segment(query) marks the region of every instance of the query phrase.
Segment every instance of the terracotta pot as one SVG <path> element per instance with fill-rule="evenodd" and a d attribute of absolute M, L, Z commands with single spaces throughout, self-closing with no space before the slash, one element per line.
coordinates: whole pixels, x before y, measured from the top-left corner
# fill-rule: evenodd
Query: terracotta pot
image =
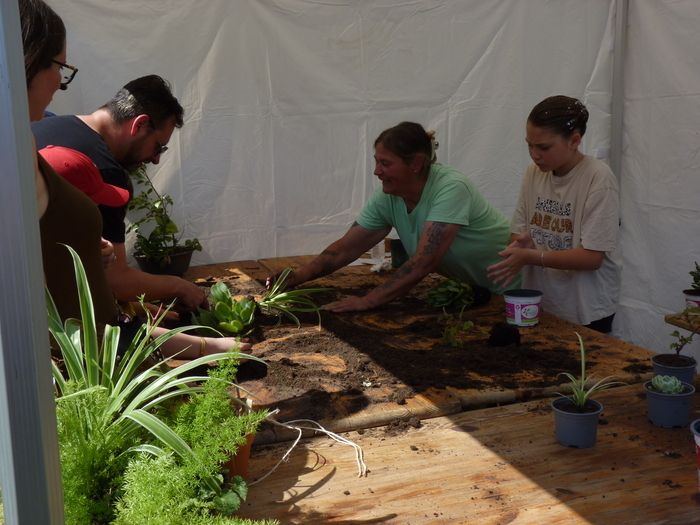
<path fill-rule="evenodd" d="M 248 477 L 248 468 L 252 445 L 254 440 L 255 434 L 251 433 L 246 436 L 246 443 L 242 445 L 237 449 L 236 454 L 223 466 L 227 471 L 227 478 L 229 480 L 238 475 L 245 479 Z"/>

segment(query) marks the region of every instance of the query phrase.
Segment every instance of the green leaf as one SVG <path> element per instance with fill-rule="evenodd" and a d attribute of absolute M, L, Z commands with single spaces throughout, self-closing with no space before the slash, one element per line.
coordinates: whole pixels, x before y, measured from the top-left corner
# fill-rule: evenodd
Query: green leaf
<path fill-rule="evenodd" d="M 225 321 L 219 322 L 218 326 L 223 330 L 235 335 L 240 333 L 244 328 L 244 326 L 242 322 L 238 320 L 233 320 L 227 322 Z"/>
<path fill-rule="evenodd" d="M 216 317 L 219 321 L 230 321 L 233 315 L 233 312 L 230 306 L 224 302 L 220 302 L 215 305 L 214 309 L 214 313 Z"/>

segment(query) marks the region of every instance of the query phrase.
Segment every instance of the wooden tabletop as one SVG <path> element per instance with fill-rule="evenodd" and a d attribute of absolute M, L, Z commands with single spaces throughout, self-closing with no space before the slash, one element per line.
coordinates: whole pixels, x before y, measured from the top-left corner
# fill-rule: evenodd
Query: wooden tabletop
<path fill-rule="evenodd" d="M 338 414 L 332 421 L 323 421 L 331 430 L 344 431 L 384 425 L 396 419 L 418 418 L 423 419 L 457 413 L 467 409 L 509 403 L 550 396 L 563 389 L 561 385 L 540 386 L 536 372 L 525 370 L 517 383 L 517 388 L 499 386 L 497 377 L 478 377 L 479 388 L 456 388 L 452 387 L 429 389 L 407 399 L 401 404 L 393 402 L 369 402 L 365 408 L 359 409 L 353 399 L 339 395 L 333 398 Z M 578 362 L 578 345 L 574 332 L 578 331 L 584 338 L 589 349 L 589 372 L 598 379 L 610 375 L 628 383 L 638 383 L 651 377 L 649 361 L 653 353 L 648 350 L 561 320 L 550 314 L 543 313 L 539 325 L 522 330 L 523 337 L 528 344 L 538 348 L 564 350 Z M 261 281 L 287 267 L 296 268 L 310 260 L 312 256 L 298 256 L 214 264 L 191 268 L 185 277 L 204 285 L 210 285 L 222 278 L 243 292 L 263 290 Z M 404 324 L 422 321 L 391 318 L 384 312 L 369 311 L 354 315 L 351 320 L 359 330 L 382 330 L 395 332 L 394 339 L 407 354 L 415 347 L 419 352 L 419 339 L 412 331 L 401 329 Z M 284 418 L 293 419 L 308 416 L 304 395 L 290 397 L 289 392 L 276 391 L 263 379 L 243 384 L 258 396 L 260 405 L 270 408 L 282 408 Z M 366 281 L 369 270 L 368 265 L 346 267 L 325 278 L 316 280 L 314 286 L 336 286 L 340 283 L 351 288 L 354 282 Z M 502 297 L 495 297 L 490 304 L 478 311 L 479 322 L 487 327 L 504 318 Z M 258 444 L 290 439 L 293 433 L 271 428 L 260 433 L 255 439 Z M 363 397 L 372 401 L 373 397 L 386 399 L 388 389 L 397 387 L 384 384 L 380 389 L 373 387 L 362 392 Z M 300 335 L 318 330 L 317 325 L 301 328 Z M 382 359 L 378 353 L 372 354 L 369 349 L 358 349 L 366 352 L 369 357 Z"/>
<path fill-rule="evenodd" d="M 353 449 L 322 437 L 303 441 L 271 476 L 250 487 L 248 498 L 241 509 L 243 518 L 276 518 L 285 524 L 341 524 L 434 525 L 531 523 L 536 524 L 700 524 L 700 502 L 694 445 L 689 429 L 663 429 L 654 427 L 646 419 L 646 402 L 639 384 L 609 390 L 596 397 L 605 407 L 598 430 L 597 446 L 586 450 L 561 447 L 554 439 L 553 418 L 548 399 L 470 411 L 424 421 L 419 428 L 409 428 L 397 434 L 386 428 L 344 434 L 363 448 L 369 475 L 359 478 Z M 289 443 L 254 449 L 250 465 L 250 483 L 265 474 L 281 459 Z M 696 394 L 692 418 L 700 418 L 700 397 Z"/>
<path fill-rule="evenodd" d="M 664 316 L 665 322 L 692 332 L 695 331 L 700 331 L 700 315 L 686 315 L 682 312 L 678 313 L 668 314 Z"/>

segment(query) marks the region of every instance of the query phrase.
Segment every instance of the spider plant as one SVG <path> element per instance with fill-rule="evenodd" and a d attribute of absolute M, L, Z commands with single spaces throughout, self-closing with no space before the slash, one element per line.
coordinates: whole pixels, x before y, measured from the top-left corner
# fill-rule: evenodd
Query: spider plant
<path fill-rule="evenodd" d="M 581 365 L 580 377 L 576 377 L 566 371 L 559 374 L 565 376 L 569 381 L 571 395 L 567 396 L 560 393 L 556 394 L 569 399 L 575 405 L 578 410 L 582 410 L 593 394 L 625 383 L 617 381 L 611 381 L 612 376 L 608 376 L 596 382 L 587 388 L 586 385 L 592 383 L 592 377 L 586 377 L 586 353 L 583 341 L 579 333 L 576 332 L 579 342 Z"/>
<path fill-rule="evenodd" d="M 314 312 L 318 315 L 319 325 L 321 320 L 319 311 L 320 309 L 310 297 L 312 294 L 324 292 L 330 290 L 327 288 L 316 288 L 296 289 L 286 290 L 285 288 L 287 279 L 292 272 L 292 268 L 286 268 L 279 275 L 270 288 L 262 297 L 258 302 L 259 308 L 264 314 L 277 316 L 280 319 L 285 316 L 290 319 L 299 327 L 301 323 L 296 313 L 310 312 Z"/>
<path fill-rule="evenodd" d="M 83 473 L 83 481 L 67 480 L 72 483 L 73 493 L 95 500 L 96 495 L 84 489 L 93 487 L 92 475 L 116 470 L 108 463 L 120 461 L 133 452 L 145 452 L 159 457 L 173 452 L 187 461 L 198 461 L 192 449 L 158 414 L 169 400 L 203 391 L 209 376 L 183 376 L 197 367 L 216 361 L 223 362 L 240 358 L 260 360 L 252 356 L 236 352 L 220 353 L 201 357 L 166 372 L 152 356 L 163 343 L 177 334 L 202 327 L 187 326 L 168 331 L 156 337 L 153 332 L 168 312 L 168 308 L 155 317 L 149 315 L 120 358 L 117 353 L 120 334 L 120 327 L 107 325 L 99 342 L 91 295 L 84 268 L 76 252 L 67 246 L 73 260 L 82 320 L 68 319 L 63 324 L 50 293 L 46 291 L 49 330 L 57 344 L 63 361 L 62 367 L 52 362 L 59 416 L 59 430 L 62 406 L 68 407 L 65 423 L 70 423 L 68 434 L 60 441 L 62 462 L 64 458 L 64 447 L 68 447 L 70 457 L 82 463 L 77 470 Z M 202 485 L 213 494 L 222 495 L 222 482 L 215 474 L 201 478 Z M 100 496 L 107 500 L 116 497 L 110 492 Z M 96 449 L 103 445 L 110 447 L 109 453 Z"/>

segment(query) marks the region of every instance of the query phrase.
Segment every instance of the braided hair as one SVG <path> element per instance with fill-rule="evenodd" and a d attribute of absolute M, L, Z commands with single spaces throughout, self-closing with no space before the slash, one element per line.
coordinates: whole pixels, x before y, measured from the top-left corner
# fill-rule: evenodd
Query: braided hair
<path fill-rule="evenodd" d="M 582 137 L 585 133 L 589 114 L 585 106 L 578 99 L 562 95 L 556 95 L 544 99 L 533 108 L 528 117 L 528 121 L 536 127 L 548 129 L 567 138 L 571 136 L 574 132 L 579 132 Z"/>

